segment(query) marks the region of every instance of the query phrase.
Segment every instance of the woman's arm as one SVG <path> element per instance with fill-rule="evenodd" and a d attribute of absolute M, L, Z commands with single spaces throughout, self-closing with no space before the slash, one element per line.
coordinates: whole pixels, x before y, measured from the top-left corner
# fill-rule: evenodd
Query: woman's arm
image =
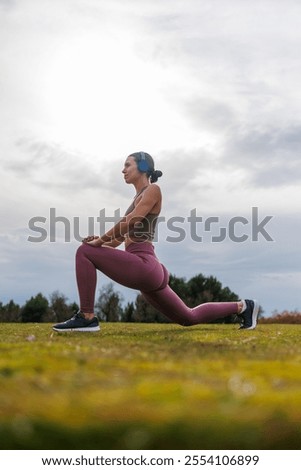
<path fill-rule="evenodd" d="M 156 184 L 152 184 L 144 191 L 140 200 L 132 212 L 125 216 L 110 230 L 100 237 L 91 241 L 85 242 L 95 246 L 101 246 L 110 243 L 114 240 L 118 240 L 123 239 L 125 235 L 129 232 L 130 228 L 137 222 L 142 220 L 148 214 L 149 214 L 156 204 L 161 201 L 161 192 L 160 188 Z"/>
<path fill-rule="evenodd" d="M 113 239 L 109 242 L 106 242 L 101 245 L 103 246 L 113 248 L 115 248 L 119 246 L 123 243 L 125 239 L 124 237 L 120 237 L 119 239 Z"/>

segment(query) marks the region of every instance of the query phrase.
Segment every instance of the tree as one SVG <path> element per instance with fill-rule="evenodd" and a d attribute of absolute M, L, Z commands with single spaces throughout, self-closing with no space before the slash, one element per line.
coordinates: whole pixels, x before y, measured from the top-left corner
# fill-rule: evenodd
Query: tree
<path fill-rule="evenodd" d="M 36 297 L 31 297 L 31 299 L 27 301 L 25 305 L 21 311 L 21 316 L 22 322 L 43 322 L 43 316 L 47 315 L 49 305 L 48 300 L 40 293 L 35 296 Z"/>
<path fill-rule="evenodd" d="M 17 304 L 12 300 L 10 300 L 10 301 L 7 305 L 3 305 L 2 301 L 1 303 L 0 301 L 0 322 L 19 322 L 20 320 L 20 306 Z"/>
<path fill-rule="evenodd" d="M 78 309 L 77 304 L 73 304 L 69 305 L 67 303 L 68 298 L 63 294 L 56 290 L 49 296 L 50 300 L 50 307 L 52 314 L 52 318 L 48 320 L 50 321 L 63 322 L 70 318 Z"/>
<path fill-rule="evenodd" d="M 170 323 L 170 320 L 166 316 L 162 314 L 148 303 L 141 294 L 138 294 L 135 303 L 135 307 L 132 318 L 134 322 L 149 323 Z"/>
<path fill-rule="evenodd" d="M 128 302 L 123 311 L 121 319 L 122 322 L 133 322 L 135 321 L 134 316 L 135 309 L 134 304 L 133 302 Z"/>
<path fill-rule="evenodd" d="M 169 279 L 169 285 L 172 290 L 186 303 L 190 301 L 189 300 L 188 286 L 185 278 L 180 278 L 172 274 L 170 274 Z"/>
<path fill-rule="evenodd" d="M 119 292 L 114 291 L 114 286 L 112 282 L 111 282 L 99 289 L 99 294 L 98 299 L 95 305 L 95 312 L 100 320 L 108 322 L 116 322 L 120 321 L 123 312 L 121 303 L 123 299 Z"/>

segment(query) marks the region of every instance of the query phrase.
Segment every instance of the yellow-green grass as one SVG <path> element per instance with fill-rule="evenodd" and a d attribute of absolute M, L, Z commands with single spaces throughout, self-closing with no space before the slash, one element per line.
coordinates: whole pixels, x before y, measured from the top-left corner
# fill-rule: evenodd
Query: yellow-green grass
<path fill-rule="evenodd" d="M 301 325 L 259 325 L 255 331 L 237 331 L 237 325 L 203 325 L 187 328 L 170 324 L 102 324 L 101 333 L 54 333 L 49 324 L 0 324 L 0 445 L 2 449 L 301 449 Z"/>

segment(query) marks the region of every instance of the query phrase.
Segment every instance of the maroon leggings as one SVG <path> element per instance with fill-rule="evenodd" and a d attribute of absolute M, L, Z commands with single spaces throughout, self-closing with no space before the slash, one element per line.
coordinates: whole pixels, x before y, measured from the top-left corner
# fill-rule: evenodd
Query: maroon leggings
<path fill-rule="evenodd" d="M 169 276 L 165 267 L 160 263 L 155 254 L 153 245 L 148 242 L 130 243 L 125 251 L 103 247 L 94 247 L 84 243 L 78 248 L 76 256 L 76 272 L 81 311 L 85 313 L 92 313 L 94 309 L 95 294 L 97 277 L 96 270 L 99 270 L 113 280 L 124 286 L 135 289 L 140 290 L 145 299 L 156 309 L 174 322 L 187 326 L 204 323 L 236 313 L 238 309 L 236 302 L 205 303 L 193 308 L 189 308 L 168 285 Z"/>

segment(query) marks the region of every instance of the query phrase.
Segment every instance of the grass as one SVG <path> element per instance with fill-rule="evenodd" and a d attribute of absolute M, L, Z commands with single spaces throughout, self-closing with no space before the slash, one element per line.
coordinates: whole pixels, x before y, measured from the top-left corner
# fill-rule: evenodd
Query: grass
<path fill-rule="evenodd" d="M 255 331 L 238 331 L 235 325 L 201 325 L 185 329 L 176 325 L 114 323 L 102 325 L 102 332 L 90 334 L 70 333 L 56 334 L 48 324 L 0 324 L 0 447 L 4 449 L 301 449 L 301 325 L 259 325 Z"/>

